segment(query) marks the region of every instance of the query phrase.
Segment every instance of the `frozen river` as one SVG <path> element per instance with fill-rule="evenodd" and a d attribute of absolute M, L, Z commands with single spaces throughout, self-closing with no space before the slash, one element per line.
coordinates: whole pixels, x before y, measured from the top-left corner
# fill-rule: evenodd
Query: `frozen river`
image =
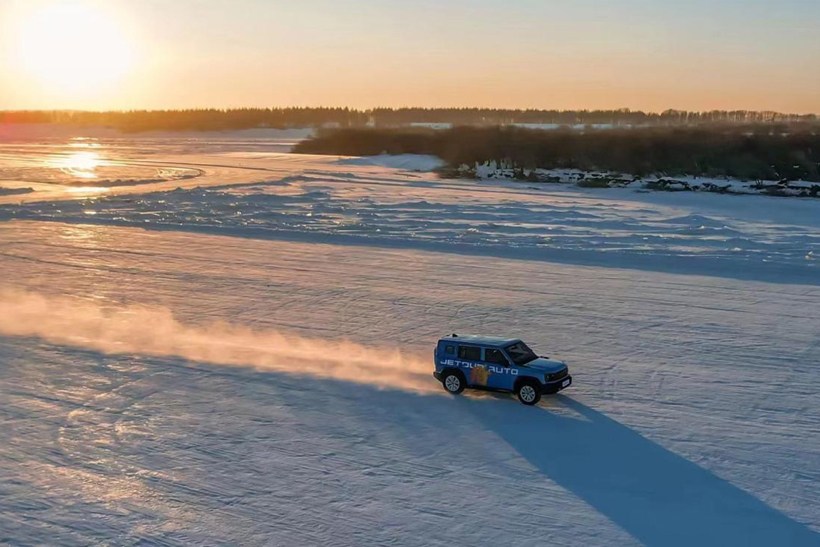
<path fill-rule="evenodd" d="M 820 545 L 820 292 L 818 202 L 748 196 L 674 195 L 438 180 L 429 158 L 345 158 L 300 156 L 235 145 L 173 141 L 127 147 L 98 143 L 94 160 L 70 169 L 54 161 L 74 153 L 62 144 L 0 146 L 1 187 L 32 189 L 0 200 L 0 436 L 0 541 L 12 544 L 240 545 Z M 507 396 L 476 394 L 451 399 L 430 376 L 434 339 L 450 332 L 519 335 L 541 352 L 569 362 L 573 387 L 528 409 Z"/>

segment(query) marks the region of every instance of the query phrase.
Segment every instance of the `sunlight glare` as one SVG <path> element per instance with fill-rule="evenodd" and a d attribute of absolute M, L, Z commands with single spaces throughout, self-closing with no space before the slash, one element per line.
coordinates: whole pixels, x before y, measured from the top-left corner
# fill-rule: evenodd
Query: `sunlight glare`
<path fill-rule="evenodd" d="M 52 167 L 60 169 L 64 172 L 76 178 L 87 179 L 93 179 L 98 177 L 94 170 L 101 164 L 101 159 L 99 154 L 95 152 L 77 152 L 56 158 L 50 162 Z"/>
<path fill-rule="evenodd" d="M 23 17 L 18 27 L 17 52 L 18 60 L 24 69 L 43 85 L 59 87 L 59 91 L 76 93 L 90 91 L 102 86 L 115 85 L 131 70 L 134 60 L 134 51 L 131 43 L 114 16 L 100 6 L 86 2 L 48 2 L 39 4 Z"/>

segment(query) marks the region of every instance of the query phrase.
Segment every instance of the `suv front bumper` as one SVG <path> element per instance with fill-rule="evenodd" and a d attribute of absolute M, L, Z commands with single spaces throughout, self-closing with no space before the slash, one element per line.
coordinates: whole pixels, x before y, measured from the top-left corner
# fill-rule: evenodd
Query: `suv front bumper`
<path fill-rule="evenodd" d="M 554 394 L 572 385 L 572 375 L 567 375 L 559 380 L 552 382 L 544 383 L 542 387 L 542 393 L 547 394 Z"/>

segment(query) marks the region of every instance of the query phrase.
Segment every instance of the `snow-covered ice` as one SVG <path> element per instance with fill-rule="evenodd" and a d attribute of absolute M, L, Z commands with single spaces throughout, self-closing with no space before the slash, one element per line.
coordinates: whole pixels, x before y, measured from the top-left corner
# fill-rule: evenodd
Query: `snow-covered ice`
<path fill-rule="evenodd" d="M 376 166 L 389 167 L 402 170 L 413 171 L 431 171 L 444 166 L 445 162 L 439 158 L 435 156 L 412 154 L 399 154 L 395 155 L 383 154 L 376 156 L 354 157 L 348 157 L 337 160 L 337 164 L 342 165 L 353 165 Z"/>
<path fill-rule="evenodd" d="M 121 182 L 78 193 L 65 172 L 53 179 L 54 157 L 72 152 L 61 143 L 0 145 L 0 169 L 25 169 L 26 178 L 0 182 L 3 188 L 32 187 L 28 193 L 0 195 L 0 448 L 0 544 L 232 545 L 820 545 L 820 269 L 820 202 L 776 198 L 569 188 L 502 181 L 440 181 L 423 162 L 285 155 L 259 147 L 170 140 L 148 144 L 99 141 L 98 153 Z M 452 399 L 432 379 L 431 349 L 436 338 L 450 332 L 520 335 L 541 352 L 568 361 L 575 381 L 571 389 L 528 409 L 509 397 L 475 393 Z M 144 170 L 196 170 L 197 177 L 145 182 Z"/>

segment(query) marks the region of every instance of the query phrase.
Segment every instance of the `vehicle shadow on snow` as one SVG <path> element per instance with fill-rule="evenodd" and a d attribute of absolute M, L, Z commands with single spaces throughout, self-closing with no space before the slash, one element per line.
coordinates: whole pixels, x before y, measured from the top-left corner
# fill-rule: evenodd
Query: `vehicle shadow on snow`
<path fill-rule="evenodd" d="M 680 456 L 649 440 L 630 428 L 569 397 L 560 395 L 546 399 L 538 408 L 487 403 L 486 397 L 462 399 L 473 415 L 507 442 L 544 475 L 580 498 L 647 546 L 736 545 L 770 547 L 774 545 L 805 546 L 820 546 L 820 535 L 769 506 L 754 496 Z"/>

